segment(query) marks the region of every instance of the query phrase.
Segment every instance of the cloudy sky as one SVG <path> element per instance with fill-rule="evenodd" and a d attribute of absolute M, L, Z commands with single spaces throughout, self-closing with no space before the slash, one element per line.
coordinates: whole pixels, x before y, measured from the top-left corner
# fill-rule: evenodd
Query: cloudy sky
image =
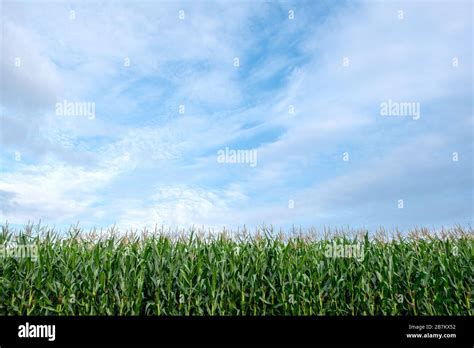
<path fill-rule="evenodd" d="M 345 226 L 374 229 L 379 226 L 404 229 L 416 226 L 437 227 L 473 223 L 473 166 L 472 1 L 356 1 L 77 1 L 1 1 L 0 195 L 1 219 L 15 225 L 33 221 L 61 227 L 79 222 L 84 227 L 117 225 L 124 228 L 148 225 L 231 227 L 271 224 L 278 227 L 299 226 Z M 226 150 L 254 156 L 233 164 L 231 156 L 219 161 L 219 153 Z"/>

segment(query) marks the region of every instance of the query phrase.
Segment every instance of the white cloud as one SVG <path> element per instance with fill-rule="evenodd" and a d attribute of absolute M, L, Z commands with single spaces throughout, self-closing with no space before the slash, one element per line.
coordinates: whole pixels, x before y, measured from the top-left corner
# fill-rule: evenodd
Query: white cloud
<path fill-rule="evenodd" d="M 196 187 L 192 187 L 184 185 L 158 187 L 151 193 L 146 202 L 137 200 L 118 200 L 111 205 L 108 209 L 116 212 L 118 217 L 117 226 L 122 229 L 137 228 L 147 226 L 152 228 L 155 224 L 173 228 L 186 228 L 192 226 L 220 227 L 228 226 L 230 222 L 227 218 L 232 214 L 231 206 L 246 199 L 246 197 L 234 189 L 230 189 L 222 191 L 211 191 Z"/>
<path fill-rule="evenodd" d="M 34 165 L 19 164 L 14 171 L 2 172 L 0 183 L 0 192 L 2 192 L 1 212 L 3 221 L 7 220 L 13 223 L 20 223 L 30 221 L 46 220 L 52 223 L 69 223 L 74 220 L 84 218 L 88 219 L 87 215 L 93 211 L 93 206 L 102 202 L 103 198 L 99 192 L 103 189 L 121 174 L 128 170 L 128 157 L 121 155 L 110 158 L 104 158 L 101 166 L 94 169 L 87 169 L 81 166 L 76 166 L 61 164 L 57 164 L 52 161 L 46 164 Z"/>
<path fill-rule="evenodd" d="M 439 154 L 452 146 L 469 157 L 467 125 L 472 125 L 472 106 L 454 114 L 455 106 L 472 91 L 472 53 L 466 43 L 471 41 L 469 3 L 389 3 L 363 2 L 353 6 L 340 5 L 324 19 L 300 16 L 301 8 L 291 28 L 271 16 L 286 15 L 285 4 L 204 2 L 160 5 L 124 2 L 74 6 L 77 18 L 70 21 L 68 4 L 48 3 L 43 9 L 21 3 L 5 6 L 2 60 L 3 83 L 9 86 L 2 101 L 2 143 L 9 152 L 20 149 L 31 164 L 16 165 L 0 179 L 0 192 L 5 217 L 17 221 L 40 218 L 68 222 L 76 218 L 91 224 L 116 219 L 121 226 L 210 224 L 217 225 L 316 223 L 336 217 L 361 215 L 360 198 L 366 196 L 376 203 L 392 198 L 398 191 L 419 193 L 419 204 L 427 196 L 442 199 L 432 192 L 438 183 L 457 179 Z M 50 108 L 58 97 L 96 102 L 98 116 L 92 123 L 54 117 Z M 380 119 L 377 105 L 387 98 L 422 102 L 422 117 L 418 123 Z M 230 145 L 258 147 L 258 168 L 217 165 L 214 150 Z M 15 55 L 27 56 L 21 71 L 10 65 Z M 338 156 L 349 148 L 352 163 L 343 167 Z M 472 183 L 447 185 L 453 193 L 472 188 Z M 444 169 L 444 174 L 422 178 L 422 172 Z M 402 4 L 407 19 L 398 21 L 397 11 Z M 232 58 L 240 57 L 243 69 L 234 69 Z M 449 123 L 438 108 L 442 103 L 448 109 Z M 451 67 L 452 56 L 460 57 L 459 69 Z M 178 21 L 178 9 L 185 8 L 186 20 Z M 177 115 L 177 106 L 186 103 L 186 114 Z M 289 211 L 286 200 L 295 198 L 296 208 Z M 298 23 L 306 31 L 294 41 Z M 276 82 L 268 82 L 282 71 L 287 74 Z M 342 60 L 346 55 L 350 60 L 350 67 L 343 67 Z M 123 58 L 130 57 L 131 67 L 123 67 Z M 288 105 L 295 105 L 295 115 L 288 114 Z M 439 205 L 429 213 L 435 219 Z M 388 215 L 376 216 L 382 224 Z M 472 162 L 463 168 L 472 171 Z M 261 49 L 263 57 L 254 57 Z"/>
<path fill-rule="evenodd" d="M 41 44 L 41 39 L 39 35 L 26 28 L 11 21 L 8 18 L 2 17 L 2 49 L 0 66 L 2 89 L 2 97 L 1 102 L 3 107 L 19 108 L 21 110 L 36 110 L 36 118 L 41 116 L 41 109 L 54 105 L 58 93 L 62 87 L 63 83 L 55 65 L 49 58 Z M 15 65 L 17 57 L 19 65 Z M 30 122 L 35 120 L 30 118 Z"/>

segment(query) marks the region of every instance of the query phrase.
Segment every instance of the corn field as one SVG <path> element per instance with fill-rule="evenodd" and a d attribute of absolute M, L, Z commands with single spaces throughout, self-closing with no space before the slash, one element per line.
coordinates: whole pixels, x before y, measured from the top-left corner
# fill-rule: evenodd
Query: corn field
<path fill-rule="evenodd" d="M 336 315 L 473 315 L 474 251 L 473 230 L 459 227 L 435 233 L 420 228 L 404 236 L 370 235 L 365 231 L 350 233 L 328 233 L 321 237 L 309 232 L 286 234 L 276 233 L 266 228 L 255 233 L 249 232 L 209 234 L 193 231 L 179 234 L 160 231 L 120 234 L 113 231 L 87 233 L 75 227 L 67 233 L 57 233 L 46 228 L 29 225 L 19 231 L 14 231 L 4 223 L 0 236 L 1 255 L 0 260 L 0 315 L 214 315 L 218 316 Z M 35 257 L 11 256 L 8 252 L 21 245 L 35 246 Z M 356 256 L 354 245 L 364 252 Z"/>

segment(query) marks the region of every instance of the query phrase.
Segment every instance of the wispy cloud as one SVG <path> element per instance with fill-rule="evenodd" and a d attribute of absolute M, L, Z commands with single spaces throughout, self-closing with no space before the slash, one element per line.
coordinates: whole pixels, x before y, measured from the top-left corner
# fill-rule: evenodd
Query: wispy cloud
<path fill-rule="evenodd" d="M 232 227 L 265 223 L 278 226 L 303 225 L 349 225 L 356 227 L 435 225 L 472 222 L 473 201 L 472 104 L 472 4 L 468 1 L 446 2 L 291 2 L 110 2 L 77 4 L 18 2 L 2 2 L 2 74 L 0 178 L 1 217 L 15 224 L 38 219 L 54 224 L 67 224 L 79 221 L 88 226 L 116 224 L 126 227 L 160 224 L 172 226 L 203 225 Z M 55 103 L 66 101 L 94 103 L 95 118 L 62 116 L 55 113 Z M 226 148 L 257 151 L 259 164 L 254 167 L 244 163 L 218 163 L 217 152 Z M 388 117 L 380 114 L 380 104 L 387 101 L 419 103 L 419 119 L 410 116 Z"/>

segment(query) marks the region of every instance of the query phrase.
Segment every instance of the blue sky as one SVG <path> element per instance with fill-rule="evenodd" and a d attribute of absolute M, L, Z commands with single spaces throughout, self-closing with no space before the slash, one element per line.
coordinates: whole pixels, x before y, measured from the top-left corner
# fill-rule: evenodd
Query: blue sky
<path fill-rule="evenodd" d="M 279 227 L 300 226 L 405 229 L 416 226 L 434 227 L 472 224 L 473 210 L 472 1 L 347 2 L 321 1 L 116 1 L 112 2 L 2 1 L 0 184 L 1 220 L 16 224 L 37 221 L 60 227 L 79 222 L 84 227 L 117 225 L 124 228 L 160 225 L 182 227 L 194 225 L 231 228 L 269 224 Z M 218 152 L 225 149 L 255 151 L 257 163 L 219 163 Z M 56 105 L 63 102 L 94 104 L 94 118 L 81 113 L 71 116 L 58 114 Z M 389 101 L 419 106 L 419 118 L 409 110 L 399 115 L 383 116 L 380 105 Z"/>

